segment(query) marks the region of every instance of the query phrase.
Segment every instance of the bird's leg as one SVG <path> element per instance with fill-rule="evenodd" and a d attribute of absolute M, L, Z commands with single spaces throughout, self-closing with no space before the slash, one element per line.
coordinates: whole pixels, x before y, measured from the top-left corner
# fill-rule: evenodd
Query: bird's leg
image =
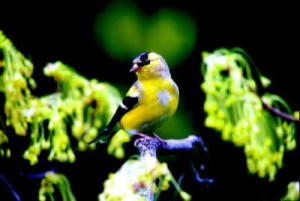
<path fill-rule="evenodd" d="M 136 132 L 135 134 L 137 138 L 145 138 L 149 137 L 149 136 L 145 134 L 140 132 Z"/>

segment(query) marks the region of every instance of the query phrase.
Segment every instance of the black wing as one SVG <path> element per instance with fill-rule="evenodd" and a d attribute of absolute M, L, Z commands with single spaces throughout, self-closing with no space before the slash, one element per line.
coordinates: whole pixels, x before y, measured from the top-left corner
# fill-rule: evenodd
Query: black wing
<path fill-rule="evenodd" d="M 117 109 L 114 115 L 108 125 L 104 130 L 97 138 L 87 144 L 93 144 L 93 143 L 98 141 L 101 137 L 105 136 L 110 135 L 113 129 L 120 120 L 124 114 L 128 112 L 130 110 L 138 103 L 138 97 L 135 97 L 127 96 L 123 99 L 122 103 Z"/>

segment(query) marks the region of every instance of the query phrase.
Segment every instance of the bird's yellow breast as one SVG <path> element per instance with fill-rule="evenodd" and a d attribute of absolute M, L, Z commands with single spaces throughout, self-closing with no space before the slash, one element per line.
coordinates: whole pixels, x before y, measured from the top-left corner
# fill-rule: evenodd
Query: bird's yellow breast
<path fill-rule="evenodd" d="M 129 131 L 133 130 L 143 132 L 151 132 L 158 127 L 163 121 L 167 119 L 174 114 L 177 108 L 179 96 L 178 89 L 172 78 L 166 79 L 156 78 L 158 79 L 154 79 L 138 81 L 137 85 L 137 89 L 140 93 L 138 103 L 134 108 L 125 114 L 122 118 L 120 122 L 121 126 L 126 130 Z"/>

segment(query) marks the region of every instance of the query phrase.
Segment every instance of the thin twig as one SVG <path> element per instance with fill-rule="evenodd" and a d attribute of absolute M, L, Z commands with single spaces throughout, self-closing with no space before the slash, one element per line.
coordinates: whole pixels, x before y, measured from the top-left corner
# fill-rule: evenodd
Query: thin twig
<path fill-rule="evenodd" d="M 268 104 L 264 101 L 262 100 L 263 105 L 265 109 L 266 109 L 272 113 L 288 121 L 297 122 L 295 123 L 300 123 L 300 120 L 294 117 L 293 116 L 283 112 L 275 108 Z"/>
<path fill-rule="evenodd" d="M 4 175 L 0 174 L 0 181 L 1 181 L 8 187 L 9 191 L 12 195 L 16 201 L 21 201 L 21 199 L 17 192 L 15 191 L 11 183 L 8 181 Z"/>
<path fill-rule="evenodd" d="M 251 91 L 257 95 L 261 101 L 262 103 L 264 108 L 269 111 L 275 115 L 276 115 L 288 121 L 291 121 L 296 123 L 300 123 L 300 120 L 296 118 L 293 116 L 281 111 L 280 110 L 273 107 L 264 101 L 262 97 L 257 91 L 258 90 L 256 90 L 252 88 L 248 85 L 247 85 L 250 91 Z"/>

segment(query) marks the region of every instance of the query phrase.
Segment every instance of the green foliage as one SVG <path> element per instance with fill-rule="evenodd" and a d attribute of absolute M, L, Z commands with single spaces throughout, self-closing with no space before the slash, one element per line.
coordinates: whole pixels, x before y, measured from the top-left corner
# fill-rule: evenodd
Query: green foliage
<path fill-rule="evenodd" d="M 120 159 L 124 158 L 125 154 L 125 151 L 123 147 L 123 144 L 128 143 L 130 140 L 130 135 L 125 131 L 121 129 L 112 137 L 112 138 L 109 144 L 108 149 L 108 153 L 114 156 L 119 159 Z"/>
<path fill-rule="evenodd" d="M 148 157 L 143 159 L 133 160 L 129 160 L 115 173 L 110 173 L 108 180 L 105 181 L 104 186 L 104 190 L 99 196 L 99 201 L 142 201 L 146 200 L 145 195 L 147 190 L 158 194 L 162 190 L 166 190 L 169 188 L 169 184 L 171 181 L 179 192 L 181 197 L 186 201 L 190 200 L 192 198 L 186 192 L 182 191 L 178 184 L 176 183 L 169 170 L 166 163 L 162 163 L 158 162 L 155 158 Z M 160 180 L 160 185 L 157 185 L 155 181 Z"/>
<path fill-rule="evenodd" d="M 10 155 L 11 153 L 9 148 L 8 147 L 4 148 L 1 148 L 3 146 L 7 145 L 8 143 L 8 138 L 4 133 L 2 130 L 0 130 L 0 157 L 4 156 L 9 157 L 10 157 Z"/>
<path fill-rule="evenodd" d="M 28 127 L 28 122 L 26 121 L 21 109 L 26 108 L 29 104 L 31 97 L 32 97 L 30 89 L 31 88 L 35 87 L 35 82 L 31 77 L 33 70 L 33 66 L 31 62 L 27 59 L 19 52 L 18 52 L 9 39 L 6 38 L 4 34 L 0 30 L 0 50 L 4 55 L 3 62 L 1 67 L 4 68 L 3 73 L 0 77 L 0 92 L 4 92 L 6 100 L 5 105 L 5 112 L 7 116 L 6 124 L 14 127 L 16 134 L 21 135 L 26 135 L 26 131 Z"/>
<path fill-rule="evenodd" d="M 207 114 L 205 125 L 222 132 L 222 138 L 227 141 L 232 141 L 235 145 L 243 147 L 246 155 L 248 168 L 251 173 L 258 173 L 259 177 L 264 177 L 268 176 L 270 180 L 274 179 L 277 169 L 282 167 L 283 156 L 285 151 L 294 149 L 296 147 L 295 132 L 295 125 L 284 120 L 277 116 L 274 116 L 264 109 L 263 104 L 267 104 L 291 114 L 291 111 L 286 103 L 278 96 L 271 94 L 258 95 L 257 90 L 257 84 L 253 77 L 250 66 L 244 56 L 239 51 L 223 49 L 219 49 L 211 53 L 203 52 L 203 63 L 202 70 L 204 77 L 204 81 L 202 88 L 206 94 L 206 99 L 204 105 L 204 109 Z M 270 84 L 269 80 L 259 74 L 260 81 L 265 88 Z"/>
<path fill-rule="evenodd" d="M 1 91 L 5 96 L 5 112 L 7 119 L 6 126 L 12 126 L 17 134 L 24 136 L 29 133 L 31 140 L 29 148 L 24 152 L 24 158 L 30 161 L 31 165 L 36 164 L 39 156 L 42 150 L 49 150 L 48 160 L 57 160 L 63 162 L 73 162 L 75 159 L 74 151 L 71 146 L 69 138 L 74 137 L 77 142 L 78 149 L 84 151 L 88 146 L 88 142 L 92 141 L 97 135 L 100 129 L 106 126 L 106 125 L 114 113 L 121 100 L 120 96 L 116 89 L 107 83 L 101 83 L 96 80 L 88 80 L 78 74 L 68 66 L 60 62 L 47 65 L 44 70 L 45 75 L 54 78 L 58 85 L 59 91 L 55 93 L 41 97 L 33 96 L 30 88 L 36 84 L 31 77 L 33 66 L 21 53 L 17 51 L 9 40 L 0 31 L 0 49 L 4 55 L 4 61 L 3 63 L 4 71 L 0 78 L 2 84 Z M 7 143 L 8 139 L 1 130 L 0 135 L 0 144 Z M 66 126 L 71 124 L 71 130 Z"/>
<path fill-rule="evenodd" d="M 190 54 L 194 46 L 196 39 L 196 26 L 194 20 L 185 13 L 171 9 L 162 9 L 152 16 L 148 16 L 134 5 L 128 2 L 124 3 L 117 2 L 110 5 L 98 15 L 95 26 L 96 38 L 101 46 L 115 59 L 122 60 L 130 60 L 139 53 L 148 51 L 159 52 L 172 66 L 178 64 Z"/>
<path fill-rule="evenodd" d="M 300 197 L 299 194 L 300 194 L 299 185 L 299 181 L 294 181 L 296 182 L 291 182 L 288 184 L 287 193 L 281 200 L 282 201 L 298 201 Z"/>
<path fill-rule="evenodd" d="M 55 190 L 57 190 L 58 189 L 61 196 L 61 200 L 64 201 L 76 201 L 71 189 L 71 186 L 68 180 L 64 175 L 52 172 L 48 172 L 45 176 L 41 181 L 41 186 L 39 192 L 39 201 L 52 201 L 57 200 L 54 198 Z"/>
<path fill-rule="evenodd" d="M 89 148 L 94 148 L 95 144 L 88 147 L 88 143 L 97 137 L 99 131 L 105 127 L 114 113 L 121 100 L 118 91 L 108 83 L 99 82 L 95 79 L 89 80 L 79 75 L 70 67 L 60 62 L 48 64 L 44 69 L 44 74 L 57 82 L 58 92 L 40 97 L 34 96 L 32 90 L 37 85 L 32 77 L 33 69 L 32 63 L 22 55 L 0 30 L 0 49 L 4 57 L 0 62 L 3 72 L 0 76 L 0 91 L 5 96 L 4 110 L 6 117 L 6 126 L 11 126 L 17 135 L 30 137 L 29 147 L 24 151 L 24 158 L 30 161 L 31 165 L 37 164 L 42 151 L 47 151 L 49 161 L 56 160 L 63 162 L 74 162 L 76 158 L 74 150 L 84 151 Z M 286 102 L 276 95 L 268 94 L 259 95 L 257 85 L 248 62 L 242 54 L 234 50 L 219 49 L 212 53 L 203 53 L 204 63 L 202 69 L 204 76 L 202 87 L 206 94 L 204 109 L 208 115 L 204 124 L 221 132 L 224 139 L 244 148 L 247 159 L 248 170 L 252 173 L 257 173 L 261 177 L 268 177 L 273 181 L 278 168 L 282 167 L 284 151 L 296 149 L 295 125 L 269 113 L 263 108 L 266 104 L 291 114 L 292 112 Z M 171 62 L 177 63 L 183 60 L 192 50 L 196 33 L 193 21 L 186 15 L 173 10 L 162 10 L 150 19 L 140 14 L 138 9 L 129 4 L 126 8 L 118 4 L 114 4 L 99 16 L 96 26 L 102 44 L 113 57 L 120 59 L 131 58 L 139 52 L 143 52 L 148 50 L 161 52 Z M 157 198 L 161 190 L 167 190 L 171 182 L 183 200 L 190 200 L 191 196 L 182 190 L 173 177 L 166 163 L 161 163 L 153 158 L 142 158 L 135 160 L 129 160 L 115 173 L 109 175 L 109 179 L 104 184 L 104 191 L 99 196 L 99 200 L 145 200 L 145 194 L 154 192 Z M 65 176 L 52 172 L 48 172 L 41 182 L 39 193 L 39 201 L 54 200 L 55 190 L 59 190 L 62 201 L 75 201 L 69 182 Z M 191 130 L 189 116 L 181 112 L 160 131 L 164 133 L 172 133 L 173 138 L 178 133 L 187 133 L 184 129 Z M 130 141 L 130 137 L 124 130 L 119 130 L 112 138 L 108 147 L 108 153 L 118 158 L 123 158 L 125 153 L 123 144 Z M 10 157 L 9 140 L 8 134 L 0 128 L 0 157 Z M 289 185 L 287 194 L 282 200 L 297 200 L 299 196 L 299 183 L 294 182 Z M 271 83 L 268 79 L 259 74 L 259 81 L 265 89 Z M 75 143 L 71 145 L 71 138 Z"/>

